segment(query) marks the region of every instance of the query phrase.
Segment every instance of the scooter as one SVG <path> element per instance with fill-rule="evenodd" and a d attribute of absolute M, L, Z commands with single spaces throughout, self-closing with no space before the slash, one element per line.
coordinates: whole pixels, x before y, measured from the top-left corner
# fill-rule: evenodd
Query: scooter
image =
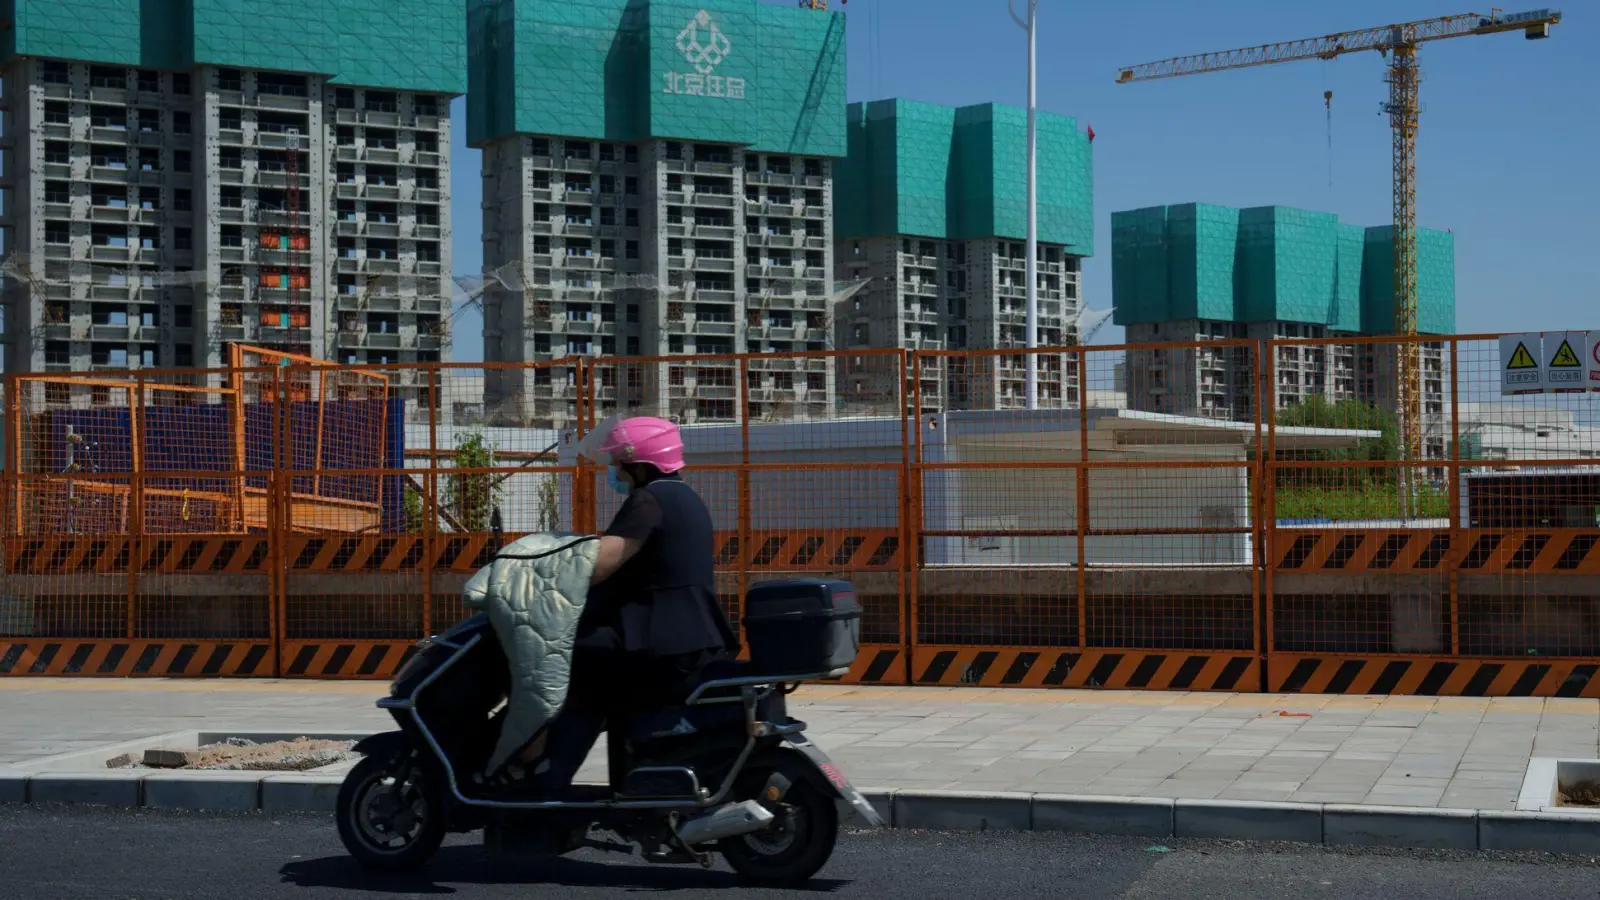
<path fill-rule="evenodd" d="M 399 729 L 363 739 L 354 748 L 365 757 L 346 775 L 335 809 L 341 839 L 356 861 L 372 870 L 403 870 L 422 866 L 435 854 L 447 833 L 482 830 L 489 853 L 558 856 L 583 848 L 640 854 L 651 863 L 711 865 L 719 853 L 735 871 L 756 884 L 789 885 L 807 881 L 828 862 L 842 822 L 854 817 L 867 826 L 882 827 L 884 821 L 826 754 L 805 736 L 805 723 L 788 717 L 785 699 L 800 683 L 842 674 L 858 649 L 860 611 L 849 583 L 802 580 L 752 585 L 745 601 L 751 662 L 720 662 L 707 672 L 682 706 L 607 724 L 608 784 L 574 785 L 556 799 L 510 799 L 473 784 L 468 773 L 480 771 L 499 733 L 495 711 L 508 695 L 509 667 L 486 615 L 480 613 L 422 642 L 376 705 L 394 716 Z"/>

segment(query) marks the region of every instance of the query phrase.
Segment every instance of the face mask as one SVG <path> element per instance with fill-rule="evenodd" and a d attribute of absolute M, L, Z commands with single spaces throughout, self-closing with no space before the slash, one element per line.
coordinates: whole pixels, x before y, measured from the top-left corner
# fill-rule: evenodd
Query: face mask
<path fill-rule="evenodd" d="M 611 466 L 608 471 L 608 479 L 610 487 L 617 493 L 626 496 L 631 492 L 631 485 L 622 476 L 619 469 L 615 466 Z"/>

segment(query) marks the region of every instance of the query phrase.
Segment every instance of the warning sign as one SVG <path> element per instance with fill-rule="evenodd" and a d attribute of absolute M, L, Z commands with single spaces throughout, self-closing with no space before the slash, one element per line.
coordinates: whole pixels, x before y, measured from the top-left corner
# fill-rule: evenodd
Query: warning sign
<path fill-rule="evenodd" d="M 1506 395 L 1542 392 L 1544 384 L 1539 358 L 1534 354 L 1542 352 L 1541 336 L 1537 333 L 1503 335 L 1499 339 L 1502 376 L 1502 393 Z"/>
<path fill-rule="evenodd" d="M 1587 349 L 1586 332 L 1553 332 L 1542 336 L 1545 387 L 1552 392 L 1585 391 L 1585 366 L 1579 348 Z"/>
<path fill-rule="evenodd" d="M 1585 370 L 1586 374 L 1586 383 L 1591 389 L 1600 391 L 1600 331 L 1589 331 L 1586 336 Z"/>

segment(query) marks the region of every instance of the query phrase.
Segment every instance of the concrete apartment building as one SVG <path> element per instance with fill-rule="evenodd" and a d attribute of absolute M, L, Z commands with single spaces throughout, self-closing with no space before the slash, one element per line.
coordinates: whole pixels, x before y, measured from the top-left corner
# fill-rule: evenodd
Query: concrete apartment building
<path fill-rule="evenodd" d="M 547 362 L 583 358 L 825 350 L 830 346 L 835 164 L 846 151 L 844 17 L 838 13 L 737 0 L 697 4 L 604 0 L 559 4 L 534 0 L 473 0 L 469 7 L 469 142 L 483 149 L 484 269 L 516 272 L 484 293 L 486 361 Z M 685 422 L 736 420 L 741 391 L 734 362 L 665 363 L 597 370 L 593 389 L 603 407 L 644 409 Z M 745 388 L 752 419 L 822 417 L 834 408 L 833 365 L 823 357 L 751 361 Z M 485 403 L 492 418 L 560 426 L 576 414 L 572 365 L 487 372 Z"/>
<path fill-rule="evenodd" d="M 1183 204 L 1113 213 L 1112 217 L 1114 322 L 1124 326 L 1127 343 L 1355 337 L 1394 334 L 1392 228 L 1344 225 L 1332 214 L 1275 206 L 1239 209 L 1203 204 Z M 1254 353 L 1243 346 L 1132 350 L 1127 355 L 1127 398 L 1133 409 L 1241 421 L 1255 417 Z M 1387 410 L 1397 410 L 1396 356 L 1392 345 L 1353 342 L 1280 348 L 1274 363 L 1273 395 L 1279 410 L 1320 394 L 1329 401 L 1362 400 Z M 1455 330 L 1454 244 L 1450 233 L 1421 228 L 1418 235 L 1419 333 L 1450 334 Z M 1437 459 L 1446 453 L 1446 371 L 1442 344 L 1426 343 L 1422 347 L 1424 456 Z"/>
<path fill-rule="evenodd" d="M 956 350 L 1025 347 L 1026 117 L 1024 110 L 993 104 L 954 108 L 896 99 L 850 105 L 849 153 L 837 179 L 839 206 L 836 271 L 842 282 L 870 280 L 836 315 L 836 339 L 840 348 L 897 347 Z M 1039 345 L 1070 345 L 1077 338 L 1072 319 L 1081 307 L 1080 262 L 1093 252 L 1091 143 L 1070 117 L 1038 113 Z M 924 410 L 1022 408 L 1025 404 L 1025 363 L 1022 355 L 923 359 L 917 379 Z M 1040 357 L 1039 400 L 1045 408 L 1076 404 L 1072 358 L 1054 354 Z M 896 390 L 873 371 L 842 374 L 840 390 L 846 394 Z"/>
<path fill-rule="evenodd" d="M 439 360 L 446 351 L 450 265 L 448 100 L 466 89 L 465 18 L 458 4 L 442 0 L 326 0 L 279 4 L 256 0 L 6 0 L 3 13 L 4 209 L 0 230 L 14 266 L 5 281 L 6 370 L 40 372 L 224 365 L 226 341 L 239 341 L 343 362 L 384 363 Z"/>

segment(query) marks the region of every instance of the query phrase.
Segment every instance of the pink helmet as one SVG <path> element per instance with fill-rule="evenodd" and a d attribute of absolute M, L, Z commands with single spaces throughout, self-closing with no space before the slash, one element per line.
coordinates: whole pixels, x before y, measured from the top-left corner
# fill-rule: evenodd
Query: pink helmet
<path fill-rule="evenodd" d="M 678 427 L 670 421 L 654 417 L 639 416 L 617 420 L 608 434 L 603 437 L 596 451 L 614 465 L 647 463 L 666 474 L 675 473 L 684 467 L 683 446 Z"/>

